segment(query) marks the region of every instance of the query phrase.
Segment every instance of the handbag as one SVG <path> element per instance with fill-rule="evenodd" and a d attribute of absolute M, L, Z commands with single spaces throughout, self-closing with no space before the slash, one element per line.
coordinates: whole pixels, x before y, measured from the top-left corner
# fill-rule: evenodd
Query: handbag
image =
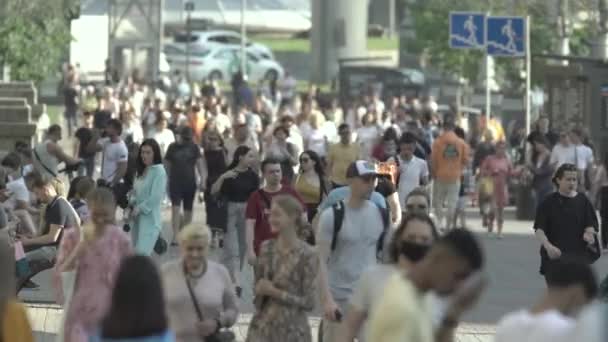
<path fill-rule="evenodd" d="M 57 335 L 56 340 L 58 342 L 64 342 L 65 333 L 64 328 L 68 310 L 74 291 L 76 285 L 77 277 L 77 273 L 78 265 L 72 271 L 61 272 L 61 283 L 63 294 L 64 300 L 63 307 L 64 309 L 62 314 L 61 321 Z M 81 243 L 84 239 L 84 233 L 82 230 L 81 225 L 79 220 L 77 220 L 77 226 L 72 229 L 77 229 L 80 231 L 79 236 L 79 240 Z M 77 218 L 79 217 L 71 205 L 69 207 L 71 208 L 74 216 Z"/>
<path fill-rule="evenodd" d="M 203 341 L 208 342 L 232 342 L 236 341 L 236 336 L 233 331 L 227 330 L 221 330 L 218 320 L 218 330 L 214 333 L 204 338 Z M 199 321 L 202 322 L 204 319 L 202 312 L 199 305 L 198 300 L 194 292 L 190 283 L 187 278 L 185 269 L 184 267 L 183 272 L 185 281 L 196 313 Z"/>
<path fill-rule="evenodd" d="M 601 256 L 602 254 L 602 250 L 597 234 L 594 234 L 594 241 L 593 243 L 587 244 L 585 251 L 586 256 L 589 263 L 591 264 L 598 260 Z"/>
<path fill-rule="evenodd" d="M 159 234 L 159 235 L 156 242 L 154 246 L 154 250 L 158 255 L 162 255 L 167 252 L 168 247 L 168 243 L 167 242 L 162 236 L 162 234 Z"/>

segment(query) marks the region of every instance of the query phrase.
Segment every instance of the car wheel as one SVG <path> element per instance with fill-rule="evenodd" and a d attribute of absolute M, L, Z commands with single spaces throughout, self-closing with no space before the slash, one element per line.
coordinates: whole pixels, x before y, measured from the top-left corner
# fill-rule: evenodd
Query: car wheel
<path fill-rule="evenodd" d="M 222 74 L 219 70 L 215 70 L 210 73 L 209 78 L 211 80 L 216 80 L 221 81 L 223 78 Z"/>
<path fill-rule="evenodd" d="M 272 69 L 270 70 L 268 70 L 265 75 L 265 79 L 270 81 L 273 80 L 278 80 L 278 73 L 276 70 Z"/>

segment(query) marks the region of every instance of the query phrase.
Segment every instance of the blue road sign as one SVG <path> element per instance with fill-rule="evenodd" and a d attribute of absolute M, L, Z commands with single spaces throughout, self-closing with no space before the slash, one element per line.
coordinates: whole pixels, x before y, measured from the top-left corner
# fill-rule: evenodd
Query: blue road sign
<path fill-rule="evenodd" d="M 449 40 L 451 48 L 476 49 L 483 49 L 485 45 L 485 15 L 481 13 L 465 12 L 451 12 L 449 21 L 450 27 L 450 36 Z"/>
<path fill-rule="evenodd" d="M 524 17 L 495 17 L 491 16 L 486 18 L 486 46 L 487 54 L 497 56 L 505 56 L 520 57 L 525 55 L 526 51 L 525 34 L 526 30 L 525 27 L 526 23 Z"/>

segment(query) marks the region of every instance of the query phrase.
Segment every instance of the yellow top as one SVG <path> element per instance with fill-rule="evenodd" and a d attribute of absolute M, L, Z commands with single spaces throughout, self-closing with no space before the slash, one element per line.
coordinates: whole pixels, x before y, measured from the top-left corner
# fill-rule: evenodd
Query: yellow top
<path fill-rule="evenodd" d="M 408 279 L 404 278 L 402 274 L 396 273 L 388 281 L 384 289 L 384 294 L 376 304 L 372 307 L 369 322 L 367 341 L 380 342 L 434 342 L 434 336 L 429 304 L 426 296 L 417 289 Z"/>
<path fill-rule="evenodd" d="M 19 303 L 15 301 L 9 301 L 2 316 L 2 330 L 3 334 L 0 339 L 4 342 L 33 342 L 34 339 L 32 331 L 25 308 Z"/>
<path fill-rule="evenodd" d="M 299 174 L 295 183 L 295 190 L 302 198 L 305 204 L 315 204 L 319 203 L 321 198 L 320 193 L 321 189 L 319 184 L 319 186 L 314 185 L 307 181 L 305 177 Z"/>
<path fill-rule="evenodd" d="M 331 181 L 341 185 L 346 185 L 346 172 L 349 165 L 353 162 L 359 159 L 360 152 L 360 148 L 358 144 L 353 144 L 345 145 L 341 143 L 337 143 L 330 146 L 327 158 L 332 167 L 330 171 Z"/>

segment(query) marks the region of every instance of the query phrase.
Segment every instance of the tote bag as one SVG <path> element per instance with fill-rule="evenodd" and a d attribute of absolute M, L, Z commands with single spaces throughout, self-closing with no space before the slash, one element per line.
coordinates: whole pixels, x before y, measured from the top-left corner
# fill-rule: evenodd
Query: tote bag
<path fill-rule="evenodd" d="M 56 337 L 56 342 L 65 342 L 65 323 L 71 302 L 77 279 L 78 263 L 73 270 L 64 272 L 61 273 L 61 284 L 64 297 L 63 310 L 58 331 Z M 79 241 L 82 242 L 84 238 L 84 233 L 81 227 L 81 223 L 78 215 L 70 204 L 70 208 L 73 214 L 76 219 L 77 225 L 72 229 L 79 229 Z M 60 198 L 61 201 L 66 199 Z"/>

